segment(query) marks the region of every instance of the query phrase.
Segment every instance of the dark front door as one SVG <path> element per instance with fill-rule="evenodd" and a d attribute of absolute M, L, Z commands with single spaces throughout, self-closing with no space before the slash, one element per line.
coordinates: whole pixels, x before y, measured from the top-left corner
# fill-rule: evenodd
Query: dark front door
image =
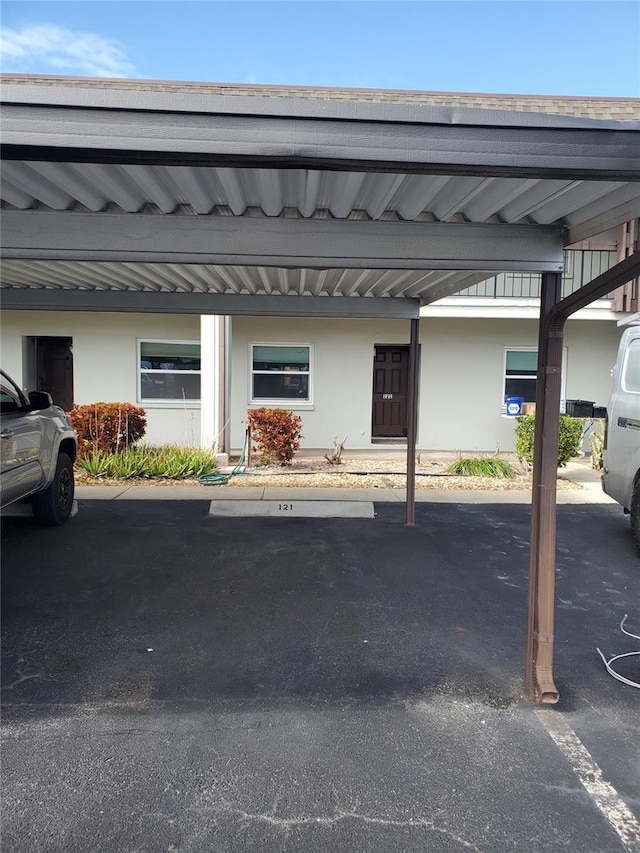
<path fill-rule="evenodd" d="M 37 389 L 50 393 L 55 404 L 68 411 L 73 407 L 73 371 L 72 338 L 60 337 L 39 337 L 35 339 L 36 355 Z"/>
<path fill-rule="evenodd" d="M 407 395 L 409 346 L 376 346 L 374 357 L 373 388 L 372 438 L 401 438 L 407 436 Z"/>

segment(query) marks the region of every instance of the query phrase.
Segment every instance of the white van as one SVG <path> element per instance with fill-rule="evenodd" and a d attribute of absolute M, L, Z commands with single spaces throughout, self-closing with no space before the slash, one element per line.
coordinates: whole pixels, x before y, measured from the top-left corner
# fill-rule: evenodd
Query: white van
<path fill-rule="evenodd" d="M 640 551 L 640 314 L 623 334 L 613 372 L 613 389 L 607 409 L 607 424 L 603 457 L 603 490 L 623 506 L 625 512 L 630 514 L 632 531 L 638 548 Z"/>

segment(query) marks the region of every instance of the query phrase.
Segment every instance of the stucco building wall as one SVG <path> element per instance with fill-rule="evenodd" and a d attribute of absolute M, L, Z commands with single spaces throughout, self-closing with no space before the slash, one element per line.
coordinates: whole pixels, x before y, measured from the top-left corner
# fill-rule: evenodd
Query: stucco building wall
<path fill-rule="evenodd" d="M 408 344 L 409 322 L 397 321 L 290 319 L 237 317 L 232 320 L 231 441 L 233 449 L 242 446 L 245 416 L 250 405 L 250 343 L 301 343 L 313 346 L 312 402 L 290 405 L 303 418 L 304 447 L 328 448 L 335 437 L 347 436 L 347 448 L 372 448 L 371 431 L 373 359 L 376 344 Z M 437 450 L 512 450 L 514 445 L 513 422 L 502 415 L 505 348 L 536 347 L 538 321 L 530 319 L 425 318 L 421 320 L 420 385 L 418 447 Z M 74 402 L 125 401 L 143 405 L 148 413 L 147 440 L 153 443 L 200 443 L 200 404 L 191 402 L 139 403 L 137 389 L 137 343 L 138 339 L 200 340 L 200 324 L 198 316 L 7 311 L 2 316 L 2 365 L 22 386 L 29 380 L 24 374 L 24 340 L 30 336 L 61 336 L 73 338 Z M 570 399 L 587 399 L 606 406 L 610 388 L 610 374 L 621 332 L 612 321 L 570 320 L 566 330 L 564 396 Z"/>

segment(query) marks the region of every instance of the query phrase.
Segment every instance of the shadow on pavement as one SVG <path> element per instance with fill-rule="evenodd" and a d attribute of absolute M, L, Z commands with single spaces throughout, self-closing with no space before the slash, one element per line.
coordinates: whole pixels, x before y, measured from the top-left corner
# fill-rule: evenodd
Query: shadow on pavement
<path fill-rule="evenodd" d="M 506 707 L 521 698 L 527 597 L 529 507 L 512 505 L 419 504 L 415 529 L 403 526 L 403 505 L 378 505 L 376 520 L 262 519 L 209 519 L 207 502 L 91 502 L 82 503 L 78 517 L 61 529 L 40 529 L 27 520 L 10 519 L 3 524 L 3 696 L 5 711 L 29 705 L 31 714 L 53 714 L 53 706 L 80 705 L 144 710 L 151 703 L 376 703 L 436 694 L 472 699 L 496 708 Z M 577 708 L 605 695 L 607 702 L 632 703 L 634 691 L 611 690 L 594 647 L 615 653 L 620 646 L 619 620 L 637 606 L 640 571 L 627 525 L 618 507 L 585 505 L 558 508 L 558 586 L 556 674 L 564 709 Z"/>

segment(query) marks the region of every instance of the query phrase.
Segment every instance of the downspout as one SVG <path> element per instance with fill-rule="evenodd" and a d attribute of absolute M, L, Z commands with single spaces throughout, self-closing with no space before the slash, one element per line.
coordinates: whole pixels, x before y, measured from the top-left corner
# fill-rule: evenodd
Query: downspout
<path fill-rule="evenodd" d="M 538 358 L 538 381 L 536 399 L 536 426 L 535 430 L 528 616 L 525 671 L 525 689 L 528 700 L 555 703 L 560 699 L 553 675 L 556 526 L 556 493 L 563 338 L 566 321 L 572 314 L 640 274 L 640 250 L 567 297 L 561 300 L 561 273 L 543 273 L 542 280 Z"/>
<path fill-rule="evenodd" d="M 527 698 L 548 703 L 556 703 L 560 697 L 553 679 L 553 638 L 555 578 L 557 458 L 558 447 L 564 319 L 559 325 L 552 324 L 553 310 L 561 299 L 562 273 L 544 273 L 542 277 L 541 304 L 539 328 L 533 482 L 530 567 L 529 572 L 529 600 L 525 681 Z"/>

